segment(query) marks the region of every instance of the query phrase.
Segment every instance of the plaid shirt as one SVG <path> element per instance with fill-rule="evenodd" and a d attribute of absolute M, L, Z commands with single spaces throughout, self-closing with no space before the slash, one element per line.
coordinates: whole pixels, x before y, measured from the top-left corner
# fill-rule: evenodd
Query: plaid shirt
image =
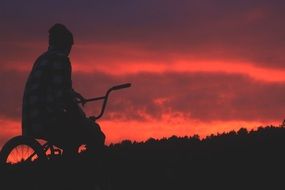
<path fill-rule="evenodd" d="M 72 88 L 71 73 L 71 65 L 68 57 L 64 54 L 57 51 L 53 51 L 49 50 L 49 51 L 43 54 L 36 60 L 34 64 L 31 72 L 26 83 L 24 92 L 22 110 L 22 129 L 23 135 L 27 135 L 40 138 L 45 137 L 47 123 L 58 118 L 62 113 L 67 111 L 72 105 L 75 106 L 74 97 L 74 92 Z"/>

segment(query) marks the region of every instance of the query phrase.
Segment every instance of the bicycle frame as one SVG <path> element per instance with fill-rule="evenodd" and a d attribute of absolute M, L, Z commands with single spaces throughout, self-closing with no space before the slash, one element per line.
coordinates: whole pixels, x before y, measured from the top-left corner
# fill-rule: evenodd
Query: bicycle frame
<path fill-rule="evenodd" d="M 105 96 L 97 97 L 88 99 L 85 101 L 86 103 L 89 102 L 101 100 L 104 100 L 100 113 L 98 116 L 94 116 L 96 120 L 103 116 L 110 93 L 115 90 L 119 90 L 125 88 L 129 88 L 131 85 L 131 83 L 127 83 L 123 84 L 114 86 L 107 90 Z M 55 153 L 57 150 L 58 149 L 54 149 L 52 145 L 47 142 L 42 145 L 44 152 L 47 152 L 49 148 L 50 149 Z M 34 153 L 27 159 L 30 160 L 31 160 L 34 155 L 35 157 L 35 153 Z M 82 101 L 77 101 L 77 103 L 82 103 Z"/>
<path fill-rule="evenodd" d="M 119 90 L 124 88 L 128 88 L 131 87 L 131 83 L 127 83 L 123 84 L 114 86 L 107 90 L 106 94 L 104 95 L 106 96 L 97 97 L 88 99 L 85 101 L 86 103 L 89 102 L 101 100 L 104 100 L 101 110 L 98 116 L 94 116 L 96 120 L 102 117 L 104 113 L 105 109 L 110 93 L 115 90 Z M 77 103 L 82 103 L 82 101 L 77 101 Z"/>

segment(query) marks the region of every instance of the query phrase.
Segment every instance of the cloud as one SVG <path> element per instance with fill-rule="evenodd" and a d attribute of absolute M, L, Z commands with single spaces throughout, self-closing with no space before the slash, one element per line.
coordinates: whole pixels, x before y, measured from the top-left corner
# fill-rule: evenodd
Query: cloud
<path fill-rule="evenodd" d="M 197 121 L 201 123 L 241 121 L 252 122 L 282 121 L 285 115 L 284 110 L 285 83 L 257 81 L 244 75 L 219 73 L 175 73 L 171 72 L 159 73 L 142 73 L 126 75 L 109 75 L 102 73 L 77 73 L 73 75 L 74 88 L 86 97 L 102 96 L 106 91 L 111 86 L 127 82 L 132 82 L 131 88 L 113 92 L 110 97 L 103 120 L 104 121 L 134 122 L 141 123 L 147 122 L 156 123 L 167 123 L 175 125 L 175 120 L 192 121 Z M 0 78 L 0 85 L 2 89 L 0 92 L 0 97 L 2 101 L 0 105 L 0 115 L 2 119 L 15 120 L 20 120 L 21 116 L 21 105 L 23 89 L 27 74 L 26 72 L 6 71 L 1 71 Z M 101 104 L 97 103 L 89 103 L 85 109 L 87 115 L 98 113 Z"/>
<path fill-rule="evenodd" d="M 109 1 L 71 1 L 67 2 L 53 0 L 44 2 L 32 1 L 28 3 L 14 0 L 2 2 L 0 10 L 0 21 L 4 27 L 0 30 L 1 42 L 47 42 L 47 31 L 51 25 L 57 22 L 61 22 L 65 24 L 74 32 L 76 44 L 129 44 L 140 52 L 144 52 L 143 59 L 170 59 L 180 57 L 191 57 L 196 59 L 223 60 L 241 60 L 248 61 L 260 67 L 284 68 L 284 38 L 285 28 L 282 22 L 285 17 L 283 9 L 284 5 L 283 1 L 254 0 L 250 1 L 207 0 L 203 1 L 193 0 L 182 0 L 178 2 L 171 0 L 149 0 L 141 1 L 137 0 Z M 124 54 L 124 47 L 119 52 L 125 59 L 129 56 Z M 113 51 L 107 51 L 106 55 L 112 55 Z"/>
<path fill-rule="evenodd" d="M 0 127 L 1 131 L 0 136 L 0 149 L 1 149 L 3 144 L 5 143 L 11 138 L 15 136 L 17 136 L 21 134 L 21 130 L 20 125 L 17 121 L 6 119 L 8 118 L 1 118 L 0 116 Z"/>
<path fill-rule="evenodd" d="M 2 42 L 0 46 L 0 70 L 3 71 L 15 70 L 26 71 L 26 72 L 30 70 L 32 66 L 32 64 L 35 60 L 37 55 L 38 57 L 44 50 L 45 52 L 47 48 L 48 47 L 38 43 L 19 42 L 15 42 L 11 41 L 13 42 Z"/>
<path fill-rule="evenodd" d="M 26 73 L 11 71 L 1 71 L 0 74 L 0 88 L 1 86 L 0 95 L 1 102 L 0 105 L 0 118 L 19 119 L 21 115 L 21 104 L 24 86 L 24 83 L 26 79 Z"/>
<path fill-rule="evenodd" d="M 254 80 L 243 75 L 236 75 L 220 73 L 208 74 L 210 73 L 164 73 L 160 74 L 144 73 L 133 75 L 126 75 L 122 77 L 112 77 L 103 74 L 95 73 L 92 75 L 75 75 L 76 86 L 80 87 L 80 83 L 86 84 L 78 89 L 86 93 L 90 96 L 93 94 L 103 93 L 107 87 L 120 82 L 132 82 L 133 87 L 124 91 L 116 92 L 115 97 L 112 97 L 108 109 L 106 118 L 134 120 L 146 120 L 150 118 L 161 120 L 165 114 L 172 114 L 173 116 L 182 114 L 184 118 L 194 119 L 202 121 L 214 121 L 219 120 L 226 121 L 235 120 L 258 121 L 283 120 L 284 114 L 283 108 L 285 104 L 283 100 L 285 93 L 284 83 L 268 83 Z"/>

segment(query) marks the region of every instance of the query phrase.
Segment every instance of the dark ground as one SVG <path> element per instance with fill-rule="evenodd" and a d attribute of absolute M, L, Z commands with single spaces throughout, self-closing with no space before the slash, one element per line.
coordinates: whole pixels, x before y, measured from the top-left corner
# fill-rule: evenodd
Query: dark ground
<path fill-rule="evenodd" d="M 91 156 L 83 153 L 72 160 L 64 160 L 60 158 L 48 161 L 44 163 L 34 163 L 26 166 L 0 167 L 0 189 L 37 189 L 41 190 L 50 189 L 115 189 L 133 190 L 140 189 L 251 189 L 285 189 L 285 127 L 278 127 L 268 126 L 257 130 L 248 132 L 244 129 L 234 132 L 208 137 L 201 141 L 197 136 L 189 137 L 173 137 L 159 140 L 151 139 L 145 142 L 138 143 L 124 140 L 121 144 L 109 145 L 108 152 L 102 159 L 96 156 Z"/>

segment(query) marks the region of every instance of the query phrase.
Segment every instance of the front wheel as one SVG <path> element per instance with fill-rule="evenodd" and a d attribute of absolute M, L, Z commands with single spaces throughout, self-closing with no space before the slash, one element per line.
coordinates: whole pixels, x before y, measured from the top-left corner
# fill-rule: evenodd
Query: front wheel
<path fill-rule="evenodd" d="M 3 147 L 0 153 L 0 164 L 15 164 L 32 162 L 38 160 L 43 160 L 47 159 L 47 158 L 43 149 L 40 143 L 34 139 L 30 137 L 22 136 L 16 136 L 8 141 Z"/>

